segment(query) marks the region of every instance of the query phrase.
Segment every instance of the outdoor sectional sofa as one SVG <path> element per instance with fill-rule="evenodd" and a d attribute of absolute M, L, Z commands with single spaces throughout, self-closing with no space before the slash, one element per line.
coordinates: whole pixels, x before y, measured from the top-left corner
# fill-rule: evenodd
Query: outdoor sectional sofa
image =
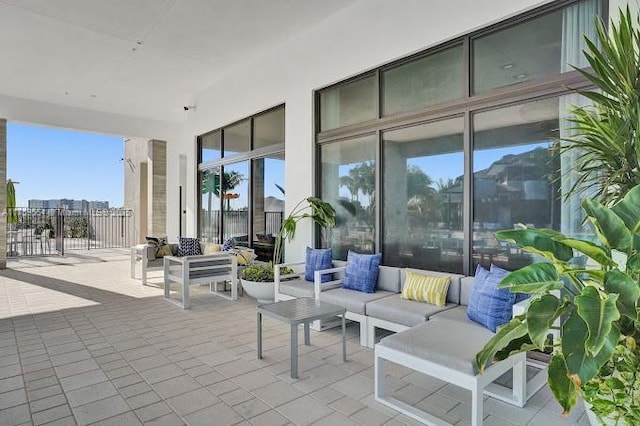
<path fill-rule="evenodd" d="M 346 266 L 344 261 L 333 261 L 333 268 L 315 272 L 313 284 L 297 277 L 287 282 L 281 278 L 293 278 L 299 275 L 280 276 L 280 267 L 276 267 L 276 300 L 284 300 L 294 297 L 310 297 L 347 308 L 346 318 L 360 323 L 360 345 L 375 348 L 375 395 L 377 400 L 427 424 L 444 424 L 437 417 L 388 396 L 384 389 L 384 364 L 390 361 L 470 390 L 472 394 L 472 425 L 482 424 L 482 401 L 485 394 L 522 407 L 530 397 L 546 383 L 546 364 L 527 359 L 525 354 L 511 357 L 507 360 L 491 365 L 483 375 L 478 375 L 475 366 L 475 355 L 492 336 L 493 332 L 467 318 L 467 310 L 474 282 L 474 277 L 431 271 L 412 269 L 407 270 L 420 274 L 440 277 L 446 275 L 451 277 L 444 307 L 400 298 L 407 269 L 385 266 L 380 266 L 376 293 L 367 293 L 341 288 Z M 494 380 L 508 372 L 512 373 L 510 386 L 497 385 Z M 397 332 L 376 343 L 376 329 L 383 329 Z M 514 306 L 514 311 L 522 312 L 528 301 L 524 301 Z M 325 283 L 320 282 L 323 274 L 333 274 L 333 280 Z M 304 262 L 285 265 L 294 268 L 304 268 Z M 537 369 L 527 377 L 527 365 Z"/>

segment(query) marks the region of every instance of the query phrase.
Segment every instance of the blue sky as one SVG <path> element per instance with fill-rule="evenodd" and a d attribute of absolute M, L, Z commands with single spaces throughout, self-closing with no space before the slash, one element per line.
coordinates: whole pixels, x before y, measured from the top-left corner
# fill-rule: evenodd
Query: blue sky
<path fill-rule="evenodd" d="M 20 182 L 16 187 L 17 206 L 26 207 L 29 199 L 57 199 L 64 198 L 109 201 L 110 207 L 122 207 L 124 187 L 123 165 L 121 159 L 123 155 L 123 138 L 119 137 L 55 128 L 27 125 L 15 123 L 7 123 L 7 179 Z"/>

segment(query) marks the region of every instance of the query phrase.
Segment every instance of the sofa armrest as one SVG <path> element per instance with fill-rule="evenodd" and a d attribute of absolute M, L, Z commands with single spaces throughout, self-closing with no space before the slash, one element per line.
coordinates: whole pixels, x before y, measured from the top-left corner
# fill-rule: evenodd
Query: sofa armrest
<path fill-rule="evenodd" d="M 320 293 L 323 291 L 335 288 L 341 287 L 343 279 L 341 278 L 327 282 L 323 283 L 322 280 L 322 276 L 325 275 L 338 272 L 344 272 L 346 269 L 346 265 L 341 267 L 336 267 L 322 270 L 318 270 L 314 272 L 314 299 L 320 299 Z"/>
<path fill-rule="evenodd" d="M 283 279 L 292 278 L 298 278 L 301 272 L 296 272 L 289 274 L 282 274 L 280 269 L 287 267 L 296 270 L 293 268 L 301 266 L 305 264 L 305 262 L 291 262 L 287 263 L 278 264 L 274 265 L 274 287 L 276 298 L 280 291 L 280 284 Z"/>
<path fill-rule="evenodd" d="M 531 298 L 526 299 L 514 304 L 512 307 L 512 318 L 516 318 L 515 317 L 526 313 L 527 310 L 531 301 Z"/>

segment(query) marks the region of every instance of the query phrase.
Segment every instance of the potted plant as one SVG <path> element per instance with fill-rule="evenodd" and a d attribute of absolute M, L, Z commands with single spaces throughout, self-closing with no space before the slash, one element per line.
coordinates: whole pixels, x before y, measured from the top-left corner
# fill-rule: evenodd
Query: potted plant
<path fill-rule="evenodd" d="M 592 83 L 596 90 L 575 90 L 590 100 L 593 106 L 574 108 L 570 119 L 572 136 L 562 140 L 561 152 L 576 154 L 576 162 L 572 171 L 577 179 L 566 196 L 596 193 L 598 201 L 583 198 L 582 205 L 588 221 L 594 226 L 596 241 L 574 239 L 552 230 L 527 228 L 497 232 L 498 239 L 512 243 L 524 251 L 542 256 L 548 261 L 531 265 L 509 274 L 500 285 L 515 292 L 533 294 L 527 312 L 504 326 L 476 357 L 480 372 L 492 359 L 504 359 L 513 353 L 533 349 L 552 350 L 548 382 L 555 397 L 566 412 L 573 408 L 580 394 L 585 399 L 593 423 L 623 421 L 629 424 L 640 424 L 640 377 L 637 373 L 640 366 L 638 307 L 640 292 L 640 176 L 638 169 L 640 155 L 640 17 L 633 18 L 628 7 L 608 34 L 601 20 L 596 23 L 597 42 L 586 39 L 587 49 L 585 54 L 592 70 L 576 69 Z M 582 262 L 571 262 L 575 255 L 586 257 L 597 267 L 578 266 Z M 549 332 L 560 329 L 560 342 L 551 342 L 548 338 Z"/>
<path fill-rule="evenodd" d="M 583 199 L 582 206 L 588 220 L 593 225 L 597 241 L 574 239 L 549 229 L 522 229 L 498 231 L 495 237 L 513 244 L 524 251 L 542 256 L 547 262 L 535 263 L 510 273 L 499 286 L 509 288 L 512 292 L 532 294 L 528 310 L 501 328 L 476 357 L 479 372 L 492 360 L 502 360 L 514 353 L 535 349 L 552 351 L 549 367 L 548 385 L 566 413 L 574 406 L 581 394 L 597 416 L 623 419 L 630 424 L 640 424 L 640 375 L 637 370 L 640 363 L 638 305 L 640 295 L 640 185 L 635 187 L 616 206 L 608 207 L 595 200 Z M 597 266 L 591 268 L 572 263 L 575 253 L 588 257 Z M 551 342 L 548 335 L 557 328 L 562 332 L 560 342 Z"/>
<path fill-rule="evenodd" d="M 596 90 L 574 90 L 579 94 L 589 99 L 593 105 L 573 108 L 569 119 L 571 136 L 562 139 L 561 153 L 575 156 L 575 161 L 568 178 L 575 176 L 575 180 L 566 194 L 566 198 L 579 194 L 590 196 L 595 193 L 604 205 L 611 206 L 624 197 L 630 188 L 640 184 L 640 174 L 638 170 L 640 157 L 640 15 L 632 17 L 628 5 L 625 11 L 619 10 L 619 24 L 611 23 L 610 33 L 600 19 L 596 23 L 596 42 L 584 37 L 588 49 L 583 52 L 592 69 L 574 68 L 589 80 Z"/>
<path fill-rule="evenodd" d="M 273 258 L 271 262 L 265 263 L 255 263 L 244 269 L 241 275 L 241 282 L 244 290 L 251 296 L 258 299 L 259 304 L 274 300 L 274 265 L 280 263 L 282 259 L 282 246 L 284 240 L 291 241 L 295 236 L 298 221 L 309 218 L 323 228 L 332 228 L 335 224 L 335 211 L 331 204 L 316 197 L 307 197 L 296 204 L 288 216 L 283 221 L 276 237 Z M 289 268 L 283 268 L 282 274 L 287 275 L 294 272 Z"/>

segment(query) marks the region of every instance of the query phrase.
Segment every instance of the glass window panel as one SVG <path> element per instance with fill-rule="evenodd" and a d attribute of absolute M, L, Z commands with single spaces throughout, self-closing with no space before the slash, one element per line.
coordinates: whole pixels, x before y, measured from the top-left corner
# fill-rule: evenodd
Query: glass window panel
<path fill-rule="evenodd" d="M 199 172 L 200 190 L 201 198 L 200 230 L 199 235 L 203 242 L 220 243 L 219 235 L 220 223 L 220 200 L 219 196 L 220 168 L 217 167 L 205 170 Z"/>
<path fill-rule="evenodd" d="M 321 146 L 321 193 L 323 200 L 332 204 L 336 210 L 336 227 L 331 230 L 331 243 L 334 259 L 346 259 L 347 251 L 351 249 L 363 253 L 373 253 L 375 249 L 374 245 L 375 229 L 375 175 L 376 137 L 371 135 L 333 143 Z"/>
<path fill-rule="evenodd" d="M 368 76 L 363 78 L 338 86 L 320 92 L 320 122 L 321 131 L 329 130 L 344 126 L 369 120 L 376 118 L 375 85 L 374 76 Z"/>
<path fill-rule="evenodd" d="M 508 269 L 514 269 L 533 263 L 533 257 L 516 249 L 511 245 L 497 240 L 494 235 L 495 231 L 503 229 L 513 229 L 521 223 L 531 227 L 561 230 L 561 205 L 559 193 L 560 177 L 560 156 L 556 147 L 560 118 L 560 103 L 558 98 L 551 98 L 481 113 L 474 115 L 473 186 L 473 268 L 479 263 L 486 267 L 493 263 Z"/>
<path fill-rule="evenodd" d="M 259 260 L 266 261 L 272 260 L 275 240 L 275 236 L 279 232 L 283 217 L 284 207 L 284 154 L 253 160 L 252 167 L 253 189 L 253 212 L 254 216 L 253 230 L 254 236 L 253 247 Z"/>
<path fill-rule="evenodd" d="M 249 166 L 249 161 L 245 161 L 225 166 L 223 168 L 222 190 L 223 206 L 224 210 L 223 215 L 223 240 L 230 238 L 234 238 L 238 244 L 245 246 L 249 246 L 248 235 L 249 215 L 248 209 L 249 199 L 248 188 Z"/>
<path fill-rule="evenodd" d="M 253 148 L 257 149 L 269 146 L 271 145 L 284 143 L 285 111 L 283 106 L 271 112 L 259 115 L 254 118 L 254 139 Z"/>
<path fill-rule="evenodd" d="M 464 172 L 463 131 L 464 121 L 463 117 L 383 132 L 384 161 L 383 178 L 384 199 L 383 206 L 383 263 L 387 265 L 462 273 L 463 264 L 462 260 L 464 243 L 463 222 L 463 178 Z"/>
<path fill-rule="evenodd" d="M 224 156 L 227 157 L 234 154 L 243 153 L 249 151 L 251 148 L 251 119 L 246 119 L 239 123 L 232 126 L 225 127 L 223 130 L 224 140 Z"/>
<path fill-rule="evenodd" d="M 221 134 L 220 130 L 217 130 L 201 136 L 200 136 L 199 140 L 201 153 L 200 154 L 201 162 L 205 162 L 210 161 L 217 160 L 221 158 Z"/>
<path fill-rule="evenodd" d="M 569 64 L 581 67 L 588 65 L 582 53 L 584 46 L 583 34 L 593 39 L 594 33 L 594 17 L 601 14 L 599 0 L 586 0 L 488 35 L 477 39 L 473 43 L 473 82 L 475 94 L 481 94 L 496 88 L 573 70 Z"/>
<path fill-rule="evenodd" d="M 463 66 L 463 49 L 461 45 L 439 52 L 383 72 L 382 77 L 382 92 L 383 98 L 382 105 L 383 115 L 389 115 L 414 109 L 421 108 L 461 97 L 464 93 Z"/>

